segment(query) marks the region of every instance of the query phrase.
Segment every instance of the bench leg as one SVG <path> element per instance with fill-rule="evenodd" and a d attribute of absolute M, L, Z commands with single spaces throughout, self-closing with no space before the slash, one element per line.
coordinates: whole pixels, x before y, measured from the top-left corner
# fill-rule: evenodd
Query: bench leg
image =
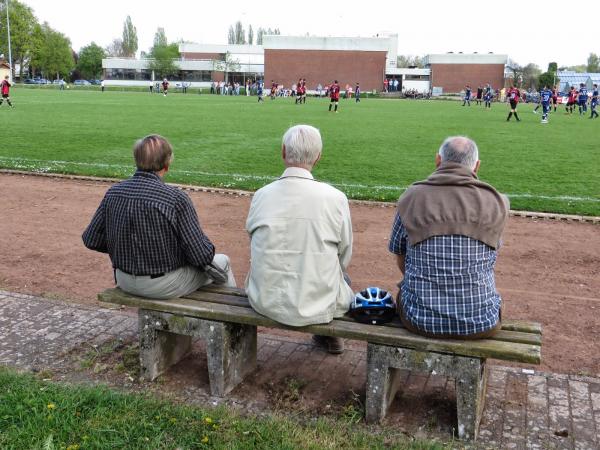
<path fill-rule="evenodd" d="M 140 378 L 151 381 L 155 379 L 170 367 L 178 362 L 190 352 L 192 339 L 191 336 L 182 335 L 160 330 L 162 326 L 162 314 L 140 309 L 139 314 L 140 361 L 141 370 Z"/>
<path fill-rule="evenodd" d="M 485 401 L 485 393 L 487 378 L 486 359 L 449 355 L 430 352 L 424 352 L 369 343 L 367 353 L 366 422 L 379 422 L 383 420 L 401 382 L 400 369 L 404 370 L 434 373 L 454 378 L 456 385 L 458 434 L 460 439 L 473 440 L 477 438 L 479 424 Z"/>
<path fill-rule="evenodd" d="M 208 368 L 211 392 L 213 396 L 223 397 L 236 387 L 246 375 L 255 370 L 257 364 L 256 360 L 257 350 L 257 331 L 256 326 L 217 322 L 203 320 L 204 335 L 206 339 Z"/>
<path fill-rule="evenodd" d="M 459 438 L 465 440 L 474 440 L 477 438 L 479 426 L 484 405 L 487 382 L 487 367 L 485 362 L 478 364 L 476 359 L 470 358 L 462 358 L 457 363 L 457 372 L 455 380 L 455 384 L 457 401 L 457 411 L 458 433 Z"/>
<path fill-rule="evenodd" d="M 395 396 L 399 387 L 402 378 L 400 370 L 390 367 L 386 358 L 375 347 L 369 345 L 367 355 L 367 364 L 366 407 L 365 416 L 367 423 L 379 423 L 385 418 L 387 411 Z"/>

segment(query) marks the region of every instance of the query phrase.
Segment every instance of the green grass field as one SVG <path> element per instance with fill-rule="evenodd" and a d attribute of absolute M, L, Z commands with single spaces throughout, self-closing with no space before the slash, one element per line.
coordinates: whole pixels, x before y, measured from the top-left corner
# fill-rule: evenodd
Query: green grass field
<path fill-rule="evenodd" d="M 565 115 L 562 110 L 551 115 L 549 125 L 540 124 L 540 116 L 532 114 L 533 105 L 520 105 L 521 122 L 506 123 L 507 105 L 494 103 L 490 112 L 476 106 L 462 108 L 457 101 L 413 101 L 368 99 L 357 105 L 352 100 L 340 101 L 340 114 L 327 113 L 327 101 L 309 98 L 306 105 L 298 106 L 290 99 L 266 100 L 264 104 L 257 104 L 256 97 L 227 97 L 191 94 L 154 95 L 132 92 L 65 91 L 15 88 L 11 93 L 15 109 L 0 108 L 3 138 L 0 150 L 0 167 L 28 170 L 116 177 L 125 177 L 133 172 L 131 147 L 135 139 L 150 133 L 161 133 L 174 144 L 175 160 L 167 180 L 172 182 L 255 190 L 281 174 L 280 139 L 290 124 L 307 123 L 320 128 L 324 142 L 323 158 L 315 170 L 315 176 L 340 188 L 351 198 L 395 201 L 406 186 L 432 172 L 435 153 L 445 136 L 465 134 L 478 142 L 482 162 L 480 177 L 508 195 L 513 209 L 592 215 L 600 216 L 600 120 Z"/>

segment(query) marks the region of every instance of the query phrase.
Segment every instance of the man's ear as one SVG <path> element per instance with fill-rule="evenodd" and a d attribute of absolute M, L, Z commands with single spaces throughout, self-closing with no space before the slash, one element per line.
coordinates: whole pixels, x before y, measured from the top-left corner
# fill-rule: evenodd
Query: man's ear
<path fill-rule="evenodd" d="M 440 153 L 436 154 L 435 158 L 435 162 L 436 168 L 439 167 L 442 161 L 440 154 L 438 154 Z"/>
<path fill-rule="evenodd" d="M 474 170 L 473 170 L 475 174 L 477 174 L 480 167 L 480 162 L 482 161 L 478 160 L 476 163 Z"/>

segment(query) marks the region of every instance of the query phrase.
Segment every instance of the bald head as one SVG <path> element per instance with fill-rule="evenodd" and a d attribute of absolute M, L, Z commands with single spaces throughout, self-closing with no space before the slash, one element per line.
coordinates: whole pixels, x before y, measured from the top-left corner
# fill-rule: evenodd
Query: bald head
<path fill-rule="evenodd" d="M 441 146 L 438 153 L 440 158 L 440 162 L 454 162 L 466 166 L 475 171 L 477 170 L 479 161 L 477 144 L 469 138 L 462 136 L 454 136 L 446 139 Z"/>

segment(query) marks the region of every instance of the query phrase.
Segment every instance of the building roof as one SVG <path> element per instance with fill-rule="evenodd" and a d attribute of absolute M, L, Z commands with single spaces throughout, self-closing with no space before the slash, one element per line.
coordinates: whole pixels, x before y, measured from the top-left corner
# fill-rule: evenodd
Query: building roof
<path fill-rule="evenodd" d="M 227 45 L 213 44 L 182 43 L 179 46 L 179 53 L 209 53 L 224 54 L 228 52 L 238 54 L 255 54 L 262 55 L 264 52 L 262 45 L 243 45 L 229 44 Z"/>
<path fill-rule="evenodd" d="M 506 64 L 508 60 L 508 56 L 503 54 L 483 53 L 447 53 L 445 54 L 430 54 L 426 56 L 424 61 L 425 65 L 438 64 Z"/>

